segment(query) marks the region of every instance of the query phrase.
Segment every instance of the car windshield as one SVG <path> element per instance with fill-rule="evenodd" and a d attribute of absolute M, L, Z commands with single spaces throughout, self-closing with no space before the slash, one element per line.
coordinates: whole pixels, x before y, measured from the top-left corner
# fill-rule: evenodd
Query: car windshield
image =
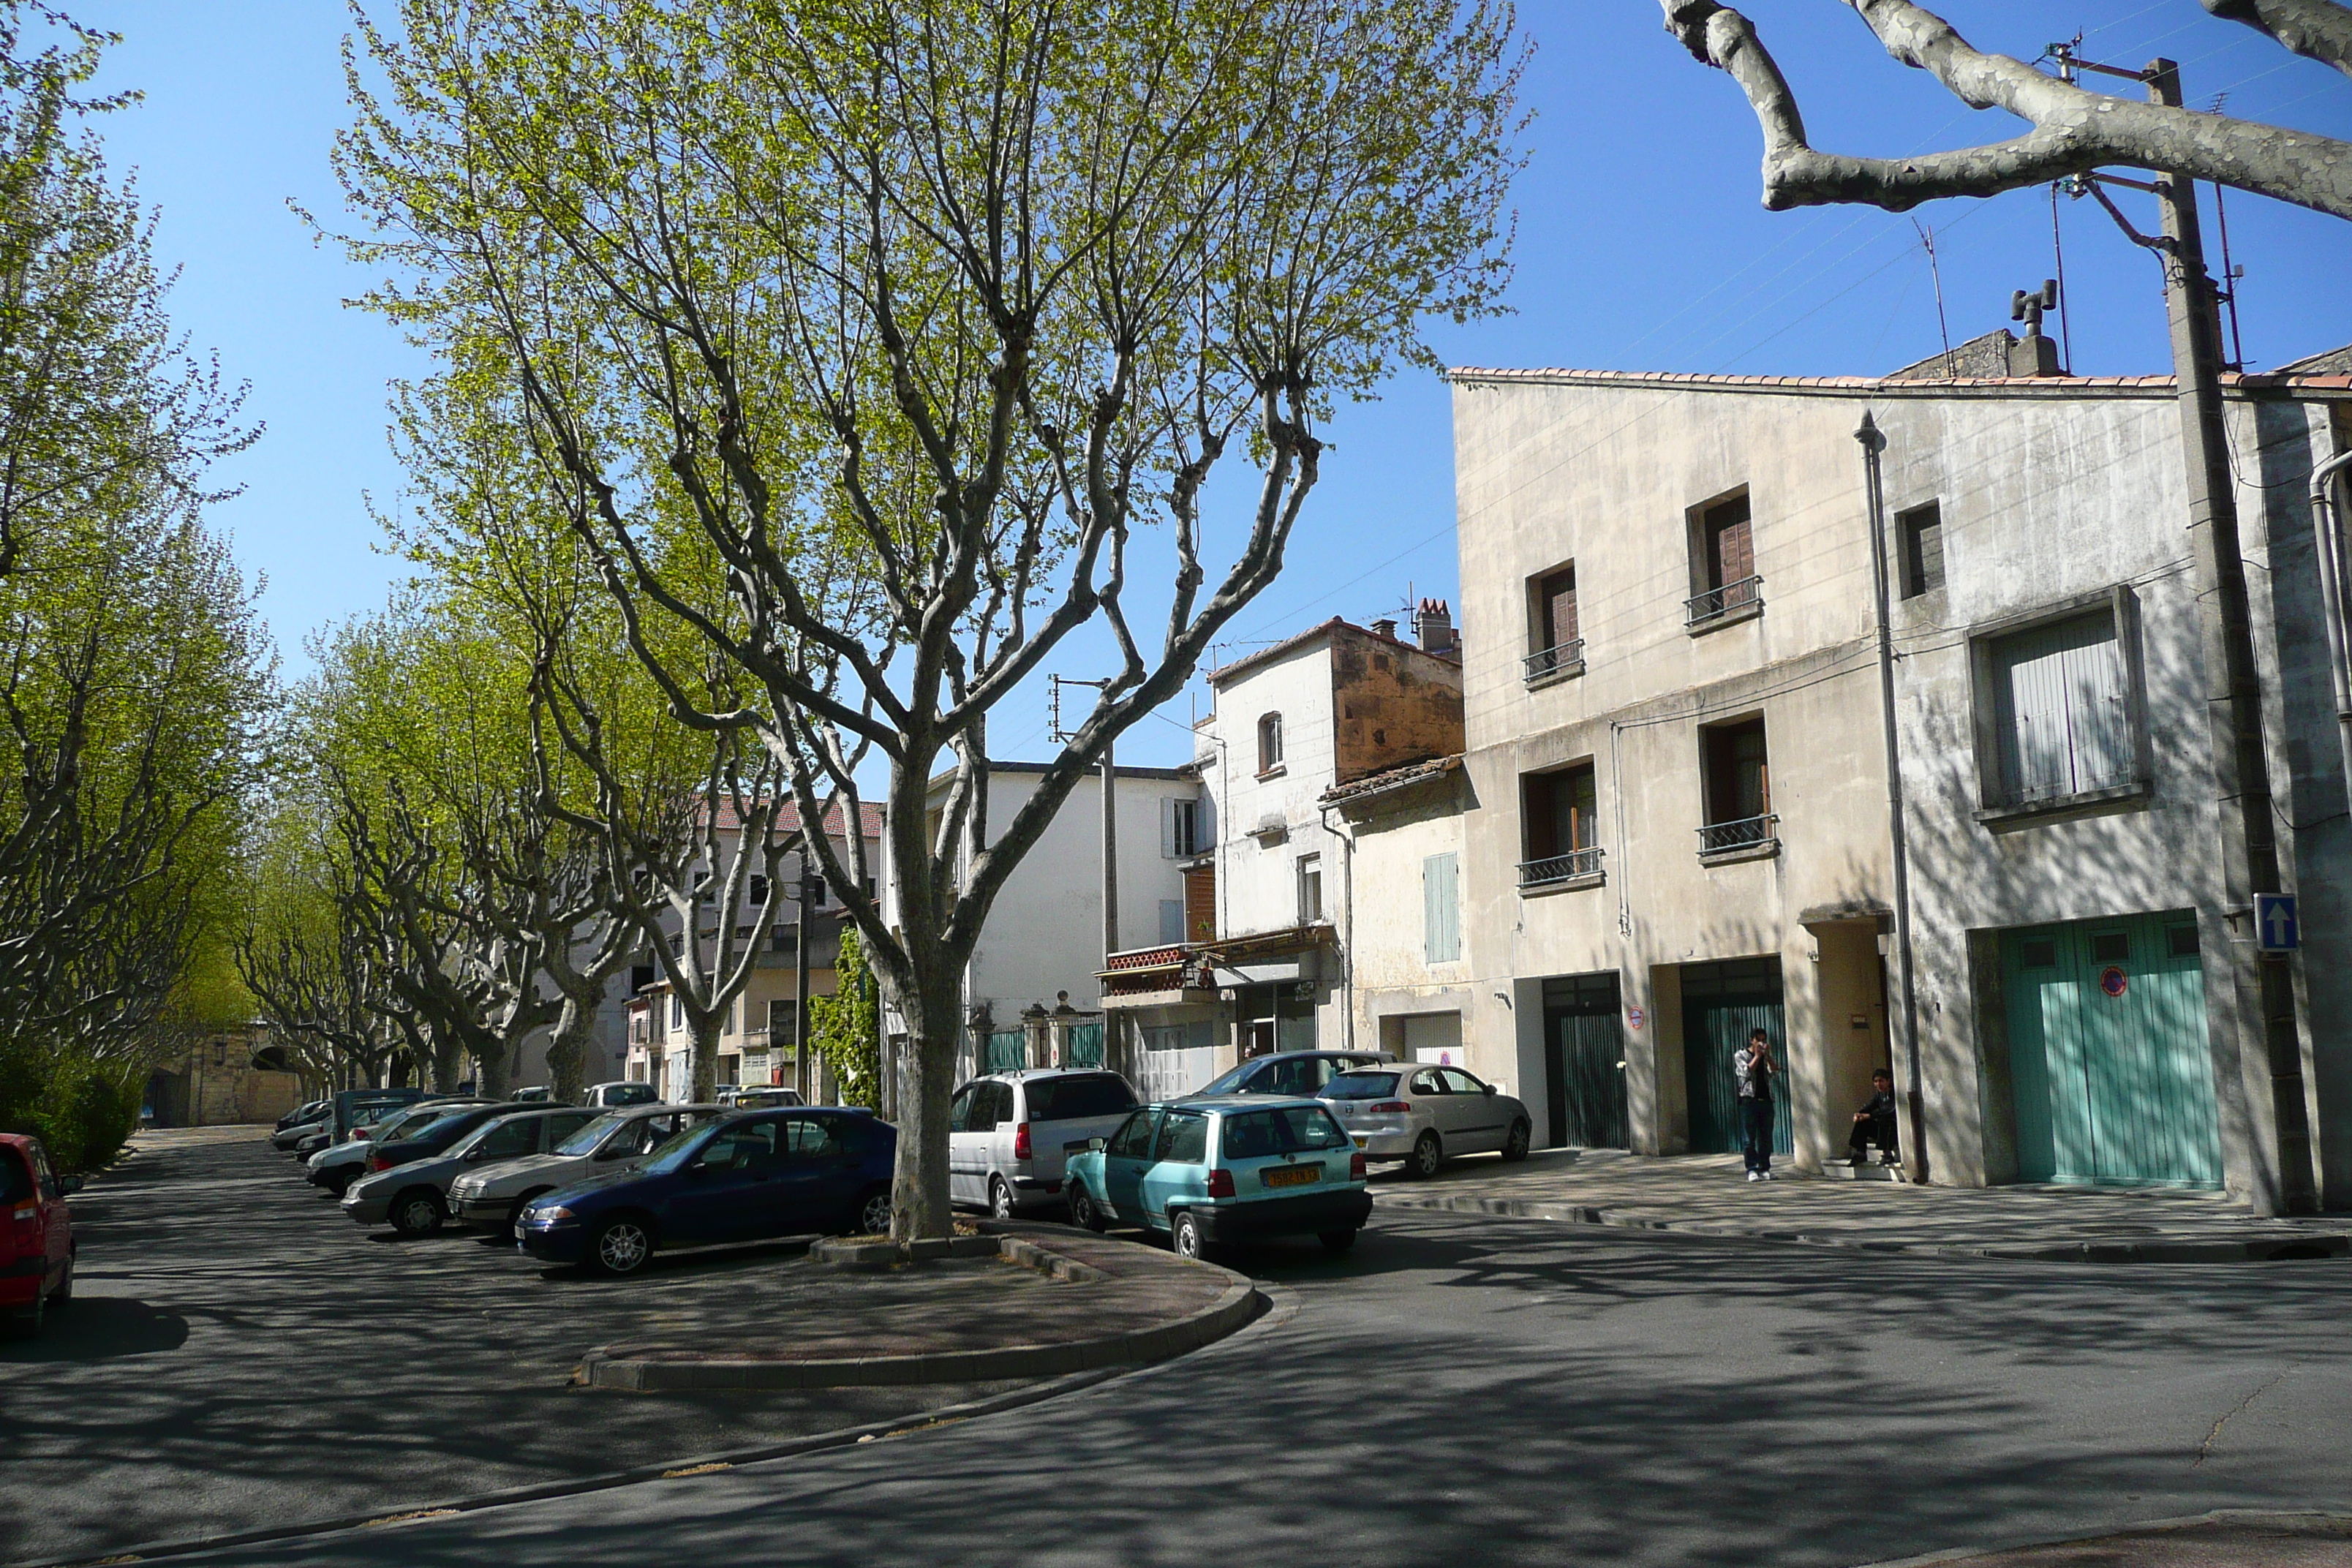
<path fill-rule="evenodd" d="M 1256 1068 L 1258 1062 L 1253 1058 L 1211 1080 L 1192 1093 L 1204 1097 L 1235 1092 L 1238 1085 L 1245 1075 Z"/>
<path fill-rule="evenodd" d="M 1028 1119 L 1034 1122 L 1113 1116 L 1129 1110 L 1137 1105 L 1137 1099 L 1124 1080 L 1115 1074 L 1106 1073 L 1034 1080 L 1025 1084 Z"/>
<path fill-rule="evenodd" d="M 1270 1156 L 1288 1152 L 1333 1149 L 1349 1144 L 1349 1138 L 1320 1106 L 1288 1106 L 1227 1115 L 1223 1120 L 1220 1146 L 1224 1159 L 1238 1159 Z"/>
<path fill-rule="evenodd" d="M 1400 1075 L 1395 1072 L 1360 1070 L 1343 1074 L 1332 1079 L 1321 1091 L 1321 1098 L 1342 1100 L 1378 1100 L 1394 1094 Z"/>
<path fill-rule="evenodd" d="M 607 1133 L 629 1118 L 624 1114 L 615 1112 L 600 1116 L 593 1120 L 552 1151 L 559 1155 L 576 1156 L 591 1153 Z"/>
<path fill-rule="evenodd" d="M 406 1110 L 386 1116 L 369 1130 L 373 1135 L 387 1141 L 401 1135 L 403 1130 L 419 1131 L 446 1111 L 436 1109 L 432 1110 Z"/>

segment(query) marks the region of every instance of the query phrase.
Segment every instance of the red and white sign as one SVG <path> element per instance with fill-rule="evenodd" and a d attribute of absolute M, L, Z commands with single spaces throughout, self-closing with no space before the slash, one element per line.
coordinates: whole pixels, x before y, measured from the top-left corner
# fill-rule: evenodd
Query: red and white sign
<path fill-rule="evenodd" d="M 1639 1005 L 1628 1007 L 1626 1014 L 1626 1019 L 1629 1028 L 1637 1031 L 1643 1028 L 1645 1021 L 1645 1012 Z"/>
<path fill-rule="evenodd" d="M 2109 965 L 2102 973 L 2099 979 L 2100 989 L 2110 998 L 2120 998 L 2126 994 L 2128 985 L 2128 978 L 2126 973 L 2120 966 Z"/>

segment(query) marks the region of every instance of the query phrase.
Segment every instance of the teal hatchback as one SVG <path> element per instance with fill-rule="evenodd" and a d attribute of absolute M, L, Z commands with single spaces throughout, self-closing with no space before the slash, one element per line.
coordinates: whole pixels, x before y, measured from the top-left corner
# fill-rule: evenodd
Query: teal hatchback
<path fill-rule="evenodd" d="M 1196 1258 L 1208 1244 L 1313 1234 L 1334 1253 L 1349 1249 L 1371 1210 L 1364 1156 L 1325 1107 L 1316 1100 L 1252 1094 L 1198 1099 L 1139 1108 L 1109 1136 L 1070 1156 L 1064 1175 L 1072 1224 L 1098 1232 L 1115 1222 L 1168 1233 L 1177 1255 Z"/>

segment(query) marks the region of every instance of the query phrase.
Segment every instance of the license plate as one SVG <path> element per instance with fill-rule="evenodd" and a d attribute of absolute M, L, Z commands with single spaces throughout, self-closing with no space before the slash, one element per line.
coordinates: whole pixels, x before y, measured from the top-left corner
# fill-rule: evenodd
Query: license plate
<path fill-rule="evenodd" d="M 1297 1186 L 1313 1184 L 1320 1180 L 1321 1171 L 1319 1165 L 1269 1168 L 1262 1173 L 1263 1184 L 1269 1188 Z"/>

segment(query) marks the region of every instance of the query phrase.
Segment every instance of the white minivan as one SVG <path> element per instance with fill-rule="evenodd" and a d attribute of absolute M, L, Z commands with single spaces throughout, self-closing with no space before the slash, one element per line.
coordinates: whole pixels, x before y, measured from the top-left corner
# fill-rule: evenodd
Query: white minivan
<path fill-rule="evenodd" d="M 1099 1137 L 1108 1137 L 1139 1102 L 1133 1089 L 1119 1074 L 1099 1068 L 1035 1068 L 995 1073 L 969 1081 L 957 1090 L 950 1107 L 950 1197 L 957 1203 L 986 1207 L 995 1217 L 1013 1217 L 1021 1208 L 1061 1201 L 1065 1159 Z"/>

